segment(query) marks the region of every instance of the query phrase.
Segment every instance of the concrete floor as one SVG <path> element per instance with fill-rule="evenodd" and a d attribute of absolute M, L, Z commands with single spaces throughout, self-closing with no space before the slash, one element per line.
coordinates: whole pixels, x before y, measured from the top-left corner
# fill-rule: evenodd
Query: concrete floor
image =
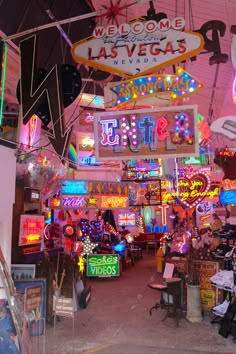
<path fill-rule="evenodd" d="M 162 310 L 154 311 L 151 317 L 148 309 L 156 302 L 158 293 L 149 288 L 147 284 L 152 281 L 161 281 L 162 277 L 156 270 L 155 254 L 151 253 L 145 253 L 142 260 L 123 272 L 121 277 L 112 279 L 93 279 L 88 281 L 92 289 L 92 298 L 87 308 L 76 312 L 74 335 L 72 329 L 72 320 L 68 318 L 63 319 L 57 323 L 55 334 L 53 328 L 48 328 L 46 332 L 46 354 L 56 353 L 61 354 L 88 354 L 92 353 L 103 354 L 200 354 L 212 353 L 217 354 L 229 354 L 236 353 L 236 344 L 232 340 L 232 336 L 224 338 L 218 334 L 218 325 L 212 325 L 208 316 L 200 323 L 189 323 L 185 319 L 181 319 L 179 327 L 175 327 L 173 319 L 169 317 L 165 322 L 159 321 L 163 315 Z"/>

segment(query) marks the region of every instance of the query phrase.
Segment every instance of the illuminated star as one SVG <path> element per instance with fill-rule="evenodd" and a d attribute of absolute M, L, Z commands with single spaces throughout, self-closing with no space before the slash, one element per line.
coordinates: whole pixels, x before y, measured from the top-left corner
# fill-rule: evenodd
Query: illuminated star
<path fill-rule="evenodd" d="M 92 197 L 86 198 L 84 198 L 84 199 L 86 203 L 86 207 L 90 206 L 89 205 L 93 206 L 97 206 L 97 198 L 95 198 L 91 196 Z"/>
<path fill-rule="evenodd" d="M 86 238 L 84 242 L 83 243 L 83 250 L 81 254 L 83 256 L 88 255 L 93 253 L 93 249 L 97 247 L 98 245 L 98 243 L 92 243 L 89 236 L 86 236 Z"/>
<path fill-rule="evenodd" d="M 107 10 L 102 14 L 98 16 L 97 17 L 97 18 L 106 17 L 107 19 L 107 25 L 109 25 L 111 23 L 115 22 L 116 26 L 119 26 L 118 21 L 116 17 L 119 16 L 127 17 L 125 16 L 127 15 L 121 12 L 129 7 L 137 3 L 136 1 L 132 3 L 120 6 L 121 0 L 117 0 L 116 4 L 113 4 L 113 0 L 110 0 L 110 5 L 102 5 L 103 9 Z"/>
<path fill-rule="evenodd" d="M 79 256 L 79 260 L 77 264 L 79 266 L 79 270 L 82 274 L 84 271 L 84 260 L 83 256 Z"/>

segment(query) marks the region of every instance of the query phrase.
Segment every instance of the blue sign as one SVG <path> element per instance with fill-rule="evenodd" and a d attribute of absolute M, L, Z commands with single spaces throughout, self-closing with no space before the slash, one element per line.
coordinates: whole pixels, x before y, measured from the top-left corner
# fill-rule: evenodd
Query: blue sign
<path fill-rule="evenodd" d="M 235 204 L 236 204 L 236 190 L 227 190 L 225 191 L 221 191 L 219 197 L 220 202 L 222 205 Z"/>
<path fill-rule="evenodd" d="M 62 180 L 61 183 L 61 194 L 76 194 L 81 195 L 79 194 L 85 195 L 83 194 L 88 194 L 88 181 L 78 180 Z"/>

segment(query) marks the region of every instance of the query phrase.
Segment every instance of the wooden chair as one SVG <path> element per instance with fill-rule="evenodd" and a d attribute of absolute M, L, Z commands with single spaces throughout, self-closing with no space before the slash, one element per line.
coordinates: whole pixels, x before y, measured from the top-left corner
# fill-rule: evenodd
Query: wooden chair
<path fill-rule="evenodd" d="M 57 316 L 62 317 L 67 317 L 72 318 L 73 322 L 73 334 L 74 332 L 74 303 L 73 298 L 67 298 L 63 296 L 59 296 L 55 298 L 54 318 L 54 332 L 55 334 L 55 329 Z"/>

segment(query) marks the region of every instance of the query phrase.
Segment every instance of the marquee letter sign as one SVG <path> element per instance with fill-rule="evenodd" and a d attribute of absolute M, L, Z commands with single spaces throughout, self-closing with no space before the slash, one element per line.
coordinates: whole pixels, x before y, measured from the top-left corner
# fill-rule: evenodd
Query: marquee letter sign
<path fill-rule="evenodd" d="M 183 30 L 186 21 L 182 18 L 178 17 L 171 21 L 166 18 L 162 19 L 158 22 L 153 20 L 145 21 L 136 21 L 130 24 L 124 23 L 118 27 L 114 25 L 110 25 L 105 28 L 100 26 L 95 28 L 91 37 L 82 40 L 76 43 L 72 47 L 72 55 L 75 61 L 99 69 L 129 77 L 136 75 L 144 75 L 181 61 L 198 54 L 202 49 L 204 45 L 204 41 L 202 35 L 198 33 Z"/>
<path fill-rule="evenodd" d="M 202 88 L 203 84 L 194 78 L 180 67 L 178 67 L 175 75 L 165 74 L 160 74 L 138 77 L 125 81 L 107 84 L 104 89 L 105 105 L 106 108 L 120 108 L 129 105 L 133 102 L 137 102 L 142 101 L 139 103 L 143 105 L 158 106 L 169 105 L 169 102 L 186 97 L 195 93 Z"/>
<path fill-rule="evenodd" d="M 170 107 L 163 109 L 148 109 L 144 110 L 108 112 L 95 113 L 94 118 L 96 159 L 99 161 L 113 160 L 136 159 L 159 158 L 198 156 L 197 106 L 188 106 Z"/>

